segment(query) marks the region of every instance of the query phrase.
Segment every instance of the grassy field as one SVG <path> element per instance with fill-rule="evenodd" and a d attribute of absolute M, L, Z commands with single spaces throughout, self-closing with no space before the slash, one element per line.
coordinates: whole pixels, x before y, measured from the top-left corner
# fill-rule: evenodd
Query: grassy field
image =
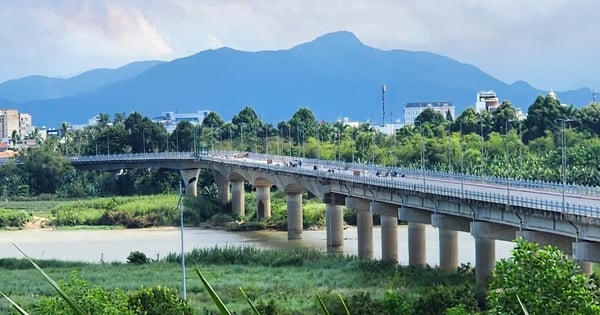
<path fill-rule="evenodd" d="M 414 296 L 420 291 L 441 284 L 449 286 L 473 282 L 472 273 L 444 273 L 433 270 L 396 267 L 382 262 L 360 261 L 351 257 L 319 255 L 307 250 L 283 251 L 263 251 L 243 249 L 210 249 L 198 254 L 190 253 L 187 275 L 188 298 L 198 314 L 217 311 L 209 296 L 193 269 L 197 266 L 231 310 L 239 314 L 250 314 L 250 309 L 239 290 L 241 286 L 255 303 L 263 306 L 272 304 L 278 314 L 312 314 L 321 313 L 316 297 L 317 293 L 332 305 L 338 302 L 337 293 L 347 298 L 367 292 L 374 299 L 383 299 L 386 292 L 393 291 Z M 74 269 L 92 285 L 97 285 L 107 289 L 119 288 L 126 291 L 133 291 L 143 286 L 163 285 L 181 289 L 181 265 L 166 260 L 142 265 L 126 264 L 91 264 L 50 261 L 42 262 L 44 270 L 56 280 L 65 280 Z M 12 259 L 0 259 L 0 289 L 27 309 L 33 310 L 35 302 L 42 296 L 55 294 L 39 273 L 28 266 L 28 262 Z M 230 256 L 240 256 L 244 262 L 222 263 Z M 9 304 L 5 301 L 0 303 L 0 313 L 5 314 L 9 312 Z M 175 254 L 169 259 L 178 260 Z"/>

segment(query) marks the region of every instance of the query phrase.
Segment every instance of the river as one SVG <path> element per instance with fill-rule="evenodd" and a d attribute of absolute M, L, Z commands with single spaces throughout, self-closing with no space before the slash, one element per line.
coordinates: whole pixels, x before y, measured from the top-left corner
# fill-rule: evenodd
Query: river
<path fill-rule="evenodd" d="M 0 231 L 0 258 L 9 257 L 23 257 L 11 243 L 15 243 L 30 256 L 39 259 L 56 259 L 69 261 L 102 262 L 124 262 L 131 251 L 141 251 L 151 258 L 163 257 L 170 252 L 179 252 L 181 248 L 180 228 L 164 227 L 159 228 L 111 230 L 71 230 L 67 231 L 44 229 L 36 230 Z M 231 246 L 253 246 L 259 248 L 307 247 L 326 250 L 326 230 L 304 231 L 302 240 L 287 241 L 287 232 L 262 231 L 246 232 L 231 232 L 218 229 L 204 228 L 184 228 L 184 244 L 186 252 L 196 248 L 205 248 Z M 470 263 L 474 266 L 475 256 L 474 240 L 469 233 L 458 232 L 459 259 L 461 263 Z M 427 261 L 430 266 L 439 265 L 439 242 L 437 229 L 427 225 L 426 231 Z M 401 224 L 398 228 L 398 247 L 399 261 L 402 266 L 408 264 L 408 240 L 407 226 Z M 344 239 L 343 253 L 357 256 L 357 235 L 355 226 L 344 230 Z M 513 244 L 509 242 L 496 241 L 496 259 L 509 257 Z M 379 227 L 373 227 L 374 258 L 381 258 L 381 236 Z"/>

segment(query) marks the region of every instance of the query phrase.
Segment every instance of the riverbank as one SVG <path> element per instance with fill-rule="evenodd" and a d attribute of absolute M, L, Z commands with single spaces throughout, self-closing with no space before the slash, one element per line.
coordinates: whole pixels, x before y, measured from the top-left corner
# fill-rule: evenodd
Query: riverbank
<path fill-rule="evenodd" d="M 0 231 L 0 258 L 7 257 L 18 258 L 22 257 L 12 244 L 16 244 L 26 251 L 30 256 L 39 259 L 58 259 L 72 261 L 82 261 L 94 263 L 118 261 L 124 262 L 131 251 L 142 251 L 150 258 L 163 257 L 170 253 L 177 253 L 181 251 L 180 229 L 176 227 L 155 227 L 139 229 L 96 230 L 54 230 L 50 229 L 30 230 Z M 193 228 L 189 227 L 184 229 L 184 250 L 188 252 L 196 248 L 207 248 L 232 246 L 253 247 L 264 249 L 303 248 L 315 249 L 323 252 L 327 251 L 325 230 L 304 231 L 300 240 L 288 240 L 286 231 L 266 231 L 231 232 L 220 228 Z M 473 237 L 469 233 L 458 232 L 458 253 L 460 262 L 475 265 L 475 247 Z M 437 228 L 426 226 L 426 251 L 427 263 L 432 266 L 439 264 L 439 237 Z M 357 229 L 350 226 L 344 232 L 344 244 L 339 251 L 347 255 L 358 255 Z M 408 265 L 408 231 L 406 226 L 399 226 L 397 231 L 399 260 L 400 265 Z M 496 241 L 496 259 L 509 257 L 514 244 L 509 242 Z M 381 259 L 381 231 L 379 227 L 373 227 L 373 246 L 375 259 Z"/>
<path fill-rule="evenodd" d="M 404 268 L 375 261 L 361 261 L 354 258 L 335 255 L 323 255 L 311 250 L 278 250 L 262 251 L 231 249 L 207 249 L 204 254 L 188 256 L 187 281 L 188 299 L 197 313 L 202 314 L 206 311 L 216 312 L 213 302 L 191 266 L 197 266 L 231 310 L 239 314 L 250 314 L 249 307 L 238 289 L 242 286 L 253 302 L 263 308 L 263 314 L 315 314 L 322 313 L 316 298 L 317 294 L 324 299 L 332 313 L 339 313 L 342 309 L 338 294 L 342 295 L 350 308 L 358 314 L 396 314 L 399 303 L 404 303 L 420 314 L 428 307 L 445 308 L 461 302 L 473 305 L 475 293 L 472 289 L 473 275 L 469 268 L 462 273 L 445 273 L 430 269 Z M 121 289 L 128 293 L 143 286 L 148 287 L 159 285 L 180 289 L 181 285 L 181 271 L 178 257 L 172 257 L 174 264 L 165 261 L 139 265 L 115 263 L 111 264 L 82 264 L 60 267 L 50 262 L 44 270 L 56 280 L 66 280 L 74 269 L 93 286 L 99 286 L 107 290 Z M 3 265 L 3 271 L 0 275 L 0 289 L 31 311 L 40 296 L 53 295 L 52 289 L 35 269 L 14 269 Z M 8 303 L 0 303 L 0 313 L 9 313 Z M 236 262 L 232 264 L 232 260 L 226 257 L 236 257 Z M 13 267 L 28 265 L 12 263 Z M 441 289 L 445 297 L 440 299 Z"/>

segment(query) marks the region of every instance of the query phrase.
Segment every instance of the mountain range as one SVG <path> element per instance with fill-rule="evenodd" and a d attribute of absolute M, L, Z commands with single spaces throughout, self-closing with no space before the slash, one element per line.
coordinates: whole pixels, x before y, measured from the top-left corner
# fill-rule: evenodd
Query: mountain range
<path fill-rule="evenodd" d="M 382 121 L 382 83 L 387 87 L 384 98 L 386 116 L 384 121 L 402 119 L 404 104 L 408 102 L 450 101 L 455 105 L 457 114 L 475 103 L 476 93 L 481 90 L 494 90 L 501 100 L 506 99 L 525 112 L 538 95 L 549 92 L 537 89 L 522 81 L 507 84 L 485 73 L 476 67 L 434 53 L 402 50 L 381 50 L 364 45 L 353 33 L 342 31 L 324 35 L 312 41 L 284 50 L 248 52 L 225 48 L 204 51 L 168 62 L 148 61 L 134 63 L 114 70 L 104 69 L 92 70 L 70 79 L 60 79 L 35 76 L 0 83 L 0 108 L 10 106 L 31 114 L 35 125 L 55 126 L 64 121 L 76 124 L 81 123 L 100 113 L 108 114 L 138 112 L 151 118 L 167 111 L 190 113 L 205 110 L 216 111 L 226 122 L 246 106 L 251 106 L 264 121 L 275 123 L 289 119 L 301 107 L 310 108 L 318 120 L 332 121 L 345 117 L 355 121 Z M 591 92 L 587 87 L 572 91 L 556 92 L 563 103 L 579 105 L 589 104 Z"/>

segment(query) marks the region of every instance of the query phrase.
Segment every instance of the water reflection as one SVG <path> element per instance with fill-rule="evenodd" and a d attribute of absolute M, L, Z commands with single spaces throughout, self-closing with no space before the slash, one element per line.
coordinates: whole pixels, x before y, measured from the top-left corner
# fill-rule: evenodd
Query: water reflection
<path fill-rule="evenodd" d="M 60 231 L 50 230 L 36 230 L 4 231 L 0 232 L 0 257 L 22 257 L 11 243 L 15 243 L 32 257 L 42 259 L 58 259 L 71 261 L 104 262 L 118 261 L 124 262 L 131 251 L 141 251 L 151 258 L 160 258 L 171 252 L 180 252 L 180 233 L 178 228 L 152 228 L 150 229 Z M 229 246 L 253 246 L 259 248 L 283 248 L 306 247 L 327 251 L 325 230 L 303 232 L 303 240 L 287 241 L 287 232 L 260 231 L 248 232 L 229 232 L 217 229 L 203 228 L 186 228 L 184 235 L 185 250 L 189 251 L 195 248 L 205 248 Z M 458 232 L 459 248 L 459 262 L 474 264 L 475 258 L 474 240 L 470 234 Z M 433 266 L 439 264 L 439 242 L 437 230 L 428 225 L 426 229 L 427 263 Z M 400 265 L 408 264 L 407 226 L 398 226 L 398 252 Z M 357 237 L 356 228 L 352 227 L 344 231 L 344 245 L 341 250 L 346 254 L 357 255 Z M 509 242 L 496 241 L 496 259 L 509 257 L 513 244 Z M 381 258 L 381 232 L 376 226 L 373 230 L 373 249 L 375 258 Z"/>

